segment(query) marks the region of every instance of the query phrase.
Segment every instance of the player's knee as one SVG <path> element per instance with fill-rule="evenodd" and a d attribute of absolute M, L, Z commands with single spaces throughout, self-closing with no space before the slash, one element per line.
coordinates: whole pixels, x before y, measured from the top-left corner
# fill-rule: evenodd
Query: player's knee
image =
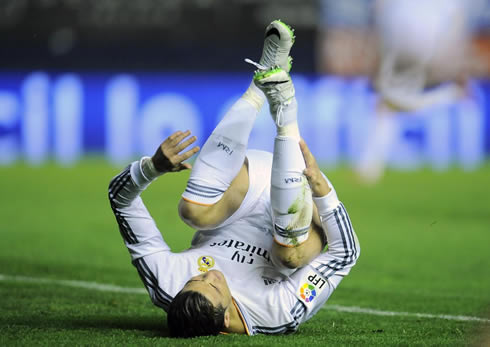
<path fill-rule="evenodd" d="M 180 218 L 187 224 L 194 228 L 199 222 L 200 218 L 203 214 L 201 206 L 187 202 L 186 200 L 181 199 L 178 206 L 178 210 Z"/>
<path fill-rule="evenodd" d="M 213 205 L 209 206 L 204 206 L 189 202 L 183 199 L 181 199 L 179 203 L 178 208 L 179 215 L 183 222 L 195 229 L 201 229 L 199 230 L 210 228 L 213 226 L 212 214 L 211 212 Z"/>
<path fill-rule="evenodd" d="M 290 269 L 294 269 L 302 267 L 304 265 L 302 261 L 295 256 L 293 255 L 291 255 L 287 257 L 283 257 L 279 259 L 282 265 L 283 266 Z"/>
<path fill-rule="evenodd" d="M 303 242 L 294 246 L 285 246 L 284 244 L 278 243 L 276 238 L 272 248 L 272 256 L 274 263 L 289 269 L 295 269 L 303 267 L 311 262 L 316 257 L 320 254 L 325 245 L 323 237 L 323 230 L 312 223 L 312 229 L 309 231 L 307 239 Z"/>
<path fill-rule="evenodd" d="M 301 255 L 301 254 L 296 247 L 287 248 L 274 243 L 272 251 L 274 262 L 282 267 L 290 269 L 302 268 L 305 264 L 305 259 Z"/>

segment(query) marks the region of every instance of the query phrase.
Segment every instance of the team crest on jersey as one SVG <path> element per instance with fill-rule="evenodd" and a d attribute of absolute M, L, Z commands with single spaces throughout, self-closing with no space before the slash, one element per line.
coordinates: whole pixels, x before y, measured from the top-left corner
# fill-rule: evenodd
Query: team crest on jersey
<path fill-rule="evenodd" d="M 304 303 L 309 304 L 319 295 L 326 285 L 326 280 L 322 277 L 316 273 L 314 271 L 310 270 L 303 276 L 303 280 L 298 283 L 303 283 L 299 288 L 299 296 Z"/>
<path fill-rule="evenodd" d="M 307 283 L 304 283 L 302 287 L 300 289 L 300 296 L 304 301 L 308 303 L 312 301 L 313 301 L 316 296 L 317 295 L 315 286 L 312 285 Z"/>
<path fill-rule="evenodd" d="M 203 273 L 206 272 L 213 267 L 214 267 L 215 263 L 215 260 L 210 256 L 200 256 L 197 261 L 198 265 L 198 270 Z"/>

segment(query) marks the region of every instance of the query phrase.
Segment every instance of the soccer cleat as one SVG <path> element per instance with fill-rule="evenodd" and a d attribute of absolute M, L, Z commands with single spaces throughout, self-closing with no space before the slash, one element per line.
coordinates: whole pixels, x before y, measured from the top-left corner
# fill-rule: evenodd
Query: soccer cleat
<path fill-rule="evenodd" d="M 267 70 L 257 70 L 254 75 L 254 83 L 266 96 L 269 102 L 271 115 L 277 126 L 283 126 L 287 124 L 292 120 L 287 119 L 287 116 L 283 113 L 284 108 L 291 104 L 295 95 L 295 90 L 289 73 L 279 67 L 275 67 Z"/>
<path fill-rule="evenodd" d="M 292 64 L 292 59 L 289 55 L 290 50 L 295 41 L 294 30 L 289 26 L 280 20 L 275 20 L 266 27 L 264 45 L 261 58 L 258 64 L 246 58 L 247 62 L 252 64 L 262 70 L 266 70 L 275 67 L 279 67 L 288 72 L 291 70 Z"/>

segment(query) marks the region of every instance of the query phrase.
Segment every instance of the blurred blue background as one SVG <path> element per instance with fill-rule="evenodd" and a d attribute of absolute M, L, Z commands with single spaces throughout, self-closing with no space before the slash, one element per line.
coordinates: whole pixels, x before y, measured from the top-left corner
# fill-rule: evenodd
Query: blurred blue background
<path fill-rule="evenodd" d="M 85 0 L 2 0 L 0 7 L 0 165 L 9 165 L 22 159 L 35 166 L 52 159 L 61 165 L 72 165 L 87 155 L 100 155 L 118 166 L 142 154 L 150 155 L 163 138 L 175 130 L 191 129 L 202 143 L 234 100 L 242 94 L 250 83 L 253 67 L 244 63 L 243 58 L 260 59 L 264 28 L 273 19 L 280 18 L 295 27 L 297 40 L 292 51 L 294 62 L 292 74 L 297 93 L 301 132 L 320 161 L 330 167 L 345 164 L 356 167 L 374 125 L 381 96 L 376 82 L 386 49 L 379 23 L 386 19 L 377 12 L 384 1 L 349 0 L 337 1 L 233 1 Z M 473 170 L 483 163 L 490 153 L 490 1 L 466 1 L 464 35 L 465 45 L 460 64 L 448 54 L 442 61 L 449 61 L 449 69 L 427 73 L 422 90 L 429 91 L 452 82 L 461 87 L 463 95 L 449 101 L 397 112 L 396 132 L 387 161 L 389 166 L 401 169 L 415 169 L 427 166 L 442 170 L 454 165 Z M 265 106 L 252 134 L 249 147 L 272 150 L 274 127 Z M 455 21 L 441 21 L 441 32 L 434 42 L 444 42 Z"/>

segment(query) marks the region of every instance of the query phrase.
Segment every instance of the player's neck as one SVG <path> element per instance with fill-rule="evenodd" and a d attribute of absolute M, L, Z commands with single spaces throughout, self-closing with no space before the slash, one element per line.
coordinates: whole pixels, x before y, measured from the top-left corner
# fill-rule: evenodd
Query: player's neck
<path fill-rule="evenodd" d="M 246 330 L 244 321 L 243 321 L 236 305 L 234 303 L 230 308 L 230 323 L 229 327 L 225 329 L 226 332 L 233 333 L 242 334 L 246 334 Z"/>

